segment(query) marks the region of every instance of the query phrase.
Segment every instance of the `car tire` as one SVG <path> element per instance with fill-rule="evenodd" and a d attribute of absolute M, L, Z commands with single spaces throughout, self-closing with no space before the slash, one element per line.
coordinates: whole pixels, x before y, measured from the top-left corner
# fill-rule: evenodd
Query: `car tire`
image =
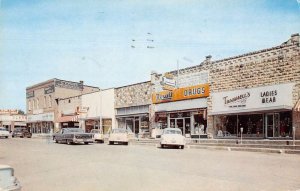
<path fill-rule="evenodd" d="M 8 136 L 5 136 L 5 138 L 8 138 Z"/>
<path fill-rule="evenodd" d="M 128 142 L 124 142 L 124 145 L 128 145 Z"/>
<path fill-rule="evenodd" d="M 165 148 L 165 145 L 163 144 L 161 144 L 161 148 Z"/>
<path fill-rule="evenodd" d="M 184 145 L 181 145 L 181 149 L 184 149 Z"/>
<path fill-rule="evenodd" d="M 88 142 L 84 142 L 84 144 L 88 145 L 90 143 Z"/>
<path fill-rule="evenodd" d="M 109 141 L 109 145 L 112 145 L 113 143 L 113 141 Z"/>
<path fill-rule="evenodd" d="M 71 140 L 67 140 L 67 144 L 70 145 L 72 144 L 72 141 Z"/>

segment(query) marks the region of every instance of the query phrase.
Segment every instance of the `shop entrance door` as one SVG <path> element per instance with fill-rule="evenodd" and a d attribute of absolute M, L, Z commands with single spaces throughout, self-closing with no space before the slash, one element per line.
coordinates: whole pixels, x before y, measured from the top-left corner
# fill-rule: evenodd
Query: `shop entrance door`
<path fill-rule="evenodd" d="M 175 123 L 175 127 L 181 129 L 182 133 L 185 134 L 184 127 L 184 118 L 177 118 Z"/>
<path fill-rule="evenodd" d="M 268 113 L 270 114 L 266 114 L 265 126 L 266 128 L 266 137 L 279 137 L 280 133 L 279 118 L 279 114 L 277 113 Z"/>

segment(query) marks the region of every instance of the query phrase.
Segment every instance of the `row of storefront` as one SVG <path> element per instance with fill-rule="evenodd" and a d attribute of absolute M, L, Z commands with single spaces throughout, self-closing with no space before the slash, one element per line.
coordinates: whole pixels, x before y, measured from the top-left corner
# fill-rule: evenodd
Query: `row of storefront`
<path fill-rule="evenodd" d="M 34 115 L 28 118 L 28 126 L 36 133 L 46 133 L 53 129 L 69 127 L 83 128 L 87 133 L 92 129 L 103 129 L 103 133 L 107 133 L 113 128 L 126 128 L 137 137 L 151 137 L 152 132 L 166 128 L 180 128 L 186 137 L 201 137 L 199 135 L 206 135 L 206 137 L 223 138 L 229 138 L 240 137 L 242 133 L 244 137 L 257 139 L 266 138 L 273 139 L 290 138 L 298 131 L 299 138 L 300 120 L 300 105 L 299 70 L 300 66 L 299 61 L 299 49 L 296 44 L 280 46 L 212 63 L 209 56 L 201 65 L 162 74 L 152 72 L 150 81 L 130 85 L 62 99 L 57 101 L 59 109 L 51 114 Z M 289 49 L 289 56 L 281 57 L 276 56 L 285 49 Z M 286 72 L 275 73 L 279 69 Z M 281 75 L 280 79 L 275 75 Z"/>

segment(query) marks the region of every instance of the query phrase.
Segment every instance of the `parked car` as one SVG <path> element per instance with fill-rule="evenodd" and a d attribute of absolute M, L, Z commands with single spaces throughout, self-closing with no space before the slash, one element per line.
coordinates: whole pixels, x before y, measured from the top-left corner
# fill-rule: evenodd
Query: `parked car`
<path fill-rule="evenodd" d="M 94 142 L 104 143 L 104 138 L 103 131 L 99 129 L 92 129 L 90 133 L 92 134 Z"/>
<path fill-rule="evenodd" d="M 128 131 L 126 129 L 122 128 L 118 128 L 116 129 L 112 129 L 109 135 L 109 142 L 110 146 L 111 144 L 115 144 L 115 143 L 128 145 Z"/>
<path fill-rule="evenodd" d="M 92 134 L 90 133 L 86 133 L 80 128 L 64 128 L 60 130 L 57 133 L 53 134 L 53 140 L 57 143 L 65 143 L 69 144 L 78 143 L 82 143 L 86 144 L 93 143 Z"/>
<path fill-rule="evenodd" d="M 184 149 L 186 142 L 185 138 L 182 134 L 182 131 L 178 128 L 165 128 L 162 133 L 160 142 L 161 148 L 163 148 L 169 146 L 175 146 L 179 148 Z"/>
<path fill-rule="evenodd" d="M 3 127 L 0 127 L 0 137 L 8 138 L 10 134 L 9 131 L 5 130 L 7 129 Z"/>
<path fill-rule="evenodd" d="M 11 167 L 7 165 L 0 165 L 0 191 L 20 191 L 21 189 L 21 185 L 17 178 L 15 177 L 14 176 L 14 169 Z"/>
<path fill-rule="evenodd" d="M 27 130 L 27 128 L 15 128 L 13 131 L 12 135 L 13 139 L 15 137 L 25 138 L 24 137 L 30 138 L 32 137 L 32 133 Z"/>

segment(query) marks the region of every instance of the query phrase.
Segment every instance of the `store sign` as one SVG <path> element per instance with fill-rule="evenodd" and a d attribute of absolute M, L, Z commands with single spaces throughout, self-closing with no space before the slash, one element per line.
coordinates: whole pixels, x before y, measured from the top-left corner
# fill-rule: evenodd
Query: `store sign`
<path fill-rule="evenodd" d="M 233 91 L 214 93 L 212 93 L 212 113 L 218 113 L 234 111 L 253 110 L 263 108 L 267 109 L 267 107 L 277 107 L 284 106 L 293 107 L 292 100 L 292 92 L 294 84 L 290 83 L 291 84 L 284 84 L 269 86 L 248 89 Z"/>
<path fill-rule="evenodd" d="M 84 114 L 88 112 L 89 108 L 90 107 L 84 107 L 80 106 L 82 107 L 77 107 L 77 112 L 76 110 L 77 114 Z"/>
<path fill-rule="evenodd" d="M 55 87 L 65 88 L 70 89 L 82 90 L 83 88 L 83 84 L 81 83 L 67 81 L 61 80 L 55 80 Z"/>
<path fill-rule="evenodd" d="M 251 95 L 250 92 L 248 92 L 238 95 L 236 95 L 232 97 L 227 96 L 223 97 L 224 101 L 224 105 L 230 107 L 246 107 L 247 100 L 250 96 Z"/>
<path fill-rule="evenodd" d="M 164 76 L 162 76 L 160 83 L 162 87 L 163 90 L 173 90 L 175 88 L 176 84 L 176 82 L 173 75 L 170 73 L 165 73 Z"/>
<path fill-rule="evenodd" d="M 0 115 L 6 115 L 4 114 L 13 115 L 18 114 L 18 110 L 14 109 L 0 109 Z"/>
<path fill-rule="evenodd" d="M 164 91 L 157 93 L 153 93 L 152 96 L 152 102 L 155 103 L 159 103 L 175 101 L 191 99 L 199 98 L 204 97 L 208 97 L 209 95 L 209 84 L 202 84 L 200 85 L 199 85 L 187 87 L 175 89 L 171 91 Z"/>
<path fill-rule="evenodd" d="M 55 90 L 54 85 L 50 85 L 52 86 L 49 86 L 45 88 L 44 89 L 44 94 L 49 94 L 54 92 Z"/>
<path fill-rule="evenodd" d="M 31 122 L 44 121 L 54 121 L 54 113 L 44 113 L 42 114 L 32 115 L 28 115 L 27 118 L 27 122 Z"/>

